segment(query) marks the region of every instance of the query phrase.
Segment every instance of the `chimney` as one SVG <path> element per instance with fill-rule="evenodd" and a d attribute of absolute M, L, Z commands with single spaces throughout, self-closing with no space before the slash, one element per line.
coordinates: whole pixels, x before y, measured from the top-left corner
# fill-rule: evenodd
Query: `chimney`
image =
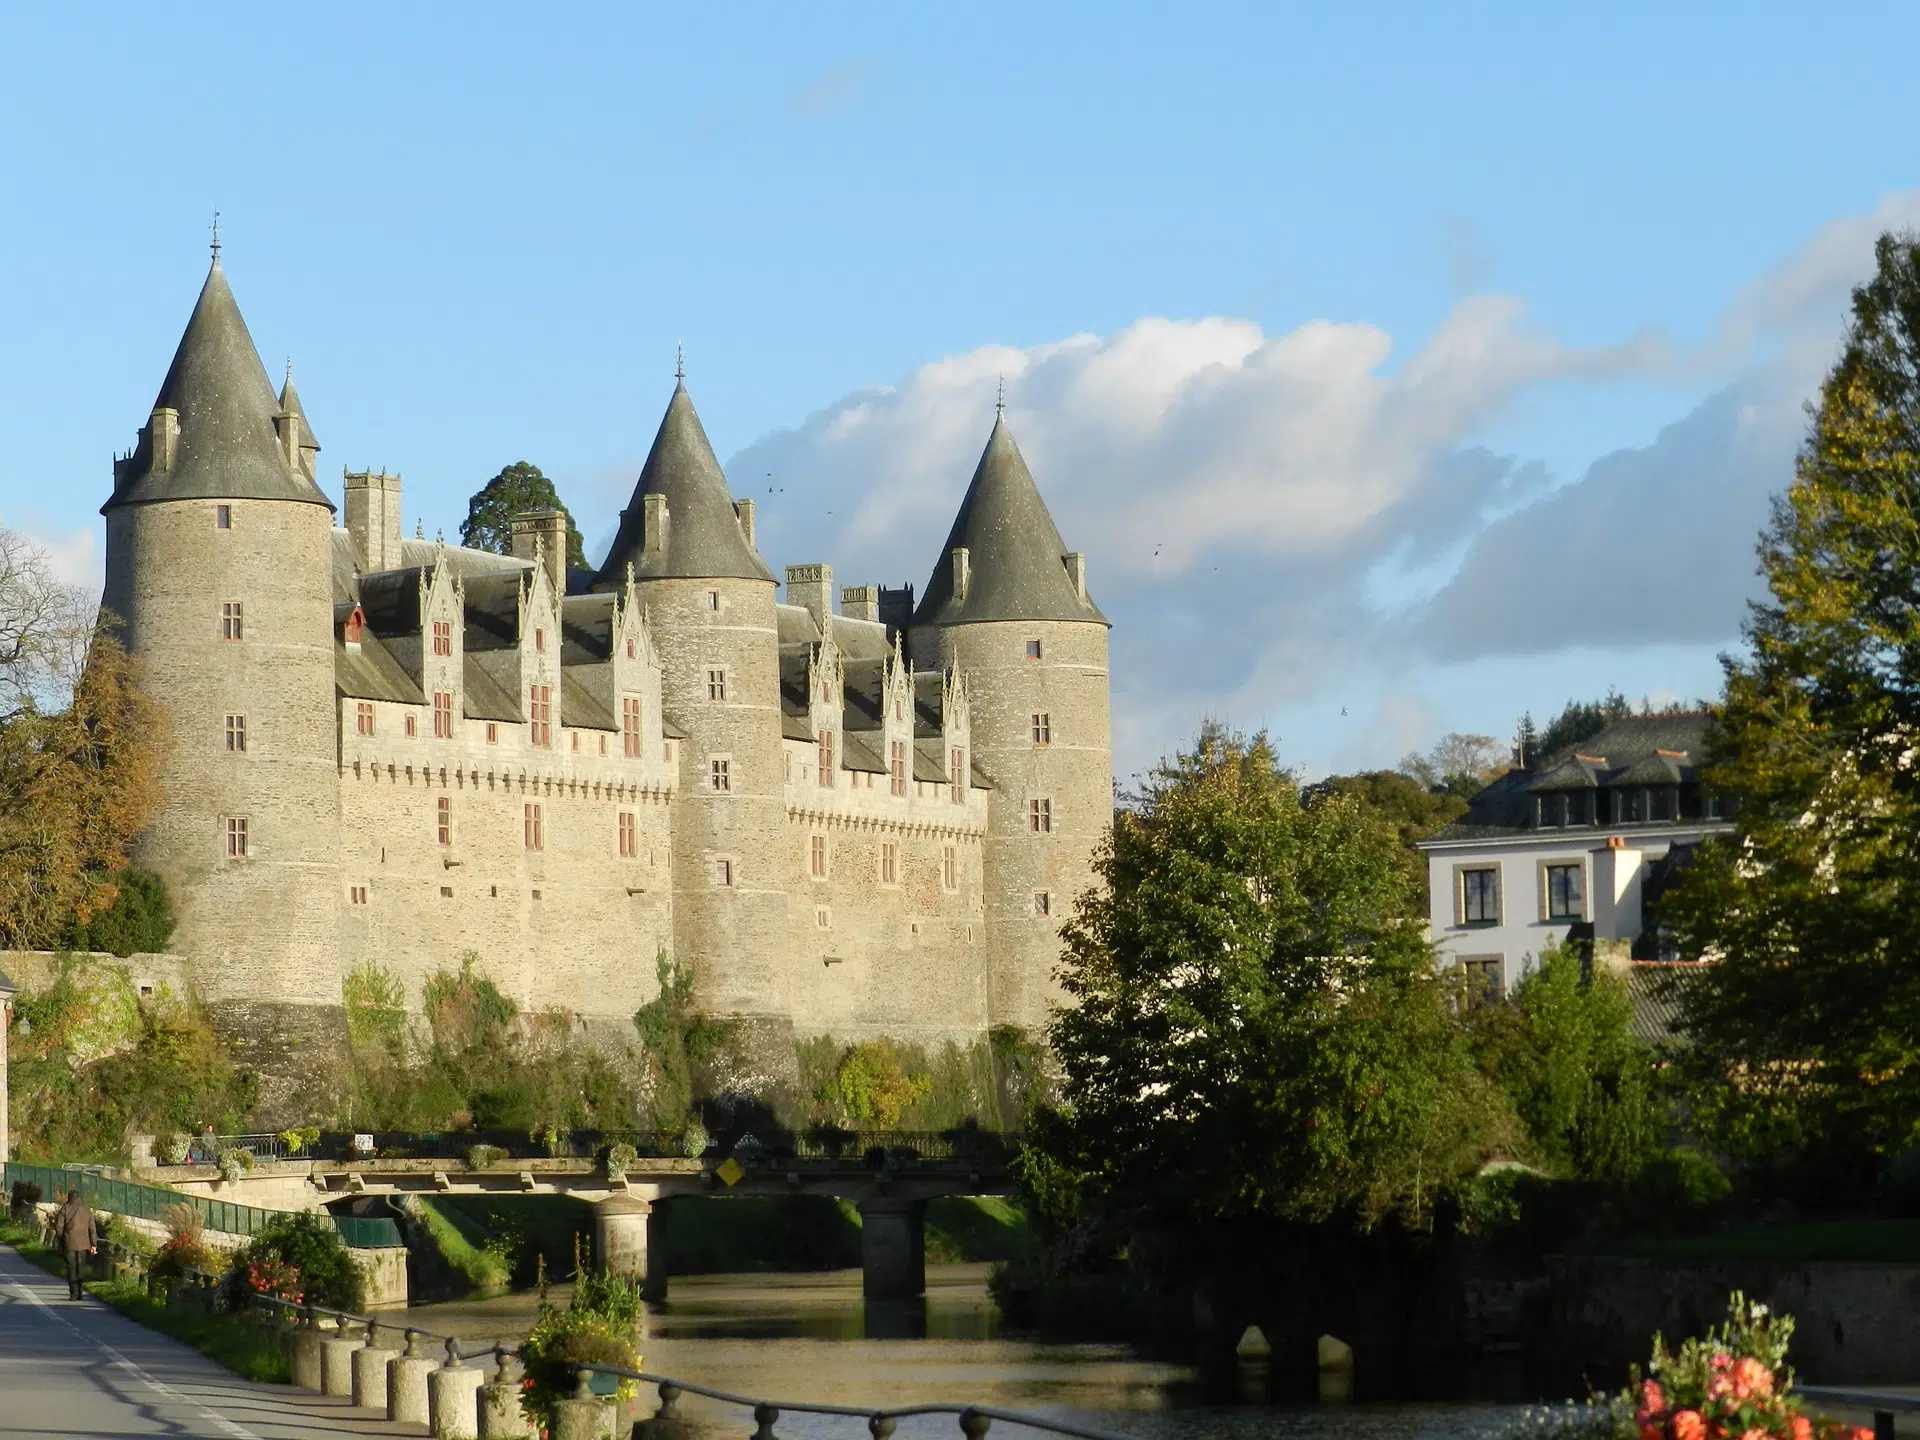
<path fill-rule="evenodd" d="M 1063 555 L 1063 561 L 1073 585 L 1077 597 L 1082 604 L 1088 603 L 1086 580 L 1086 566 L 1084 553 L 1074 552 Z"/>
<path fill-rule="evenodd" d="M 343 467 L 346 525 L 365 572 L 374 573 L 402 568 L 401 476 L 397 474 L 346 471 Z"/>
<path fill-rule="evenodd" d="M 152 468 L 157 471 L 171 470 L 177 454 L 177 445 L 180 429 L 177 409 L 162 407 L 152 411 L 149 427 L 152 453 Z"/>
<path fill-rule="evenodd" d="M 842 614 L 851 619 L 876 622 L 880 619 L 879 587 L 872 585 L 842 587 L 840 594 Z"/>
<path fill-rule="evenodd" d="M 565 512 L 557 509 L 541 509 L 512 516 L 512 550 L 516 558 L 543 563 L 556 594 L 564 597 L 566 591 L 567 519 Z"/>
<path fill-rule="evenodd" d="M 755 502 L 751 499 L 742 499 L 735 502 L 734 507 L 736 515 L 745 539 L 750 549 L 757 549 L 755 537 Z"/>
<path fill-rule="evenodd" d="M 965 547 L 955 547 L 951 552 L 952 587 L 954 598 L 965 601 L 969 587 L 970 577 L 969 550 Z"/>
<path fill-rule="evenodd" d="M 897 588 L 878 587 L 878 618 L 886 625 L 888 642 L 891 643 L 896 633 L 908 627 L 914 608 L 914 594 L 912 585 L 908 584 Z"/>
<path fill-rule="evenodd" d="M 785 567 L 785 603 L 802 606 L 808 610 L 823 635 L 828 632 L 833 612 L 833 573 L 829 564 L 806 564 Z"/>
<path fill-rule="evenodd" d="M 669 517 L 666 497 L 658 494 L 646 494 L 643 498 L 644 553 L 655 554 L 665 552 Z"/>

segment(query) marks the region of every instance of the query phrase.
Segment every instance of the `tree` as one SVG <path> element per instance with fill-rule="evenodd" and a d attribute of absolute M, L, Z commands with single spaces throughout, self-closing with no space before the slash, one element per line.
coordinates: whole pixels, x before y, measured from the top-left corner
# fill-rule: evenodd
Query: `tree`
<path fill-rule="evenodd" d="M 1920 1139 L 1920 768 L 1920 297 L 1920 236 L 1882 235 L 1874 277 L 1855 291 L 1842 354 L 1823 383 L 1789 490 L 1777 498 L 1759 549 L 1770 598 L 1753 604 L 1744 630 L 1750 654 L 1723 658 L 1726 682 L 1705 782 L 1738 804 L 1734 836 L 1704 844 L 1662 911 L 1686 949 L 1720 957 L 1680 993 L 1700 1130 L 1726 1151 L 1759 1162 L 1825 1154 L 1829 1177 L 1858 1176 Z"/>
<path fill-rule="evenodd" d="M 1413 751 L 1402 759 L 1399 770 L 1431 790 L 1447 790 L 1468 800 L 1510 768 L 1508 748 L 1492 736 L 1453 732 L 1443 736 L 1426 755 Z"/>
<path fill-rule="evenodd" d="M 1617 689 L 1610 689 L 1604 697 L 1596 701 L 1584 702 L 1568 699 L 1561 711 L 1536 738 L 1527 753 L 1527 763 L 1535 767 L 1558 752 L 1592 737 L 1612 723 L 1633 713 L 1632 706 Z"/>
<path fill-rule="evenodd" d="M 1309 803 L 1338 794 L 1353 799 L 1393 827 L 1400 841 L 1402 858 L 1408 876 L 1425 897 L 1428 884 L 1428 864 L 1425 855 L 1417 849 L 1418 843 L 1466 813 L 1470 802 L 1450 789 L 1431 790 L 1402 771 L 1375 771 L 1346 776 L 1331 776 L 1309 787 L 1304 797 Z"/>
<path fill-rule="evenodd" d="M 1433 1192 L 1501 1149 L 1514 1130 L 1505 1101 L 1476 1073 L 1436 968 L 1393 831 L 1347 795 L 1307 799 L 1261 735 L 1248 740 L 1209 723 L 1192 751 L 1161 767 L 1133 808 L 1122 813 L 1096 865 L 1099 881 L 1066 928 L 1061 980 L 1073 1003 L 1056 1017 L 1050 1035 L 1062 1072 L 1063 1111 L 1039 1130 L 1046 1154 L 1028 1158 L 1027 1172 L 1155 1225 L 1192 1228 L 1227 1219 L 1338 1220 L 1364 1230 L 1393 1212 L 1419 1221 Z"/>
<path fill-rule="evenodd" d="M 504 556 L 512 553 L 512 517 L 541 509 L 557 509 L 567 516 L 567 569 L 576 570 L 588 569 L 579 529 L 559 497 L 552 481 L 535 465 L 522 461 L 508 465 L 470 498 L 468 514 L 460 528 L 461 544 Z"/>
<path fill-rule="evenodd" d="M 176 927 L 170 897 L 162 877 L 150 871 L 130 867 L 116 875 L 92 877 L 112 884 L 116 894 L 112 904 L 83 923 L 75 921 L 63 943 L 75 951 L 105 951 L 119 956 L 163 952 Z"/>

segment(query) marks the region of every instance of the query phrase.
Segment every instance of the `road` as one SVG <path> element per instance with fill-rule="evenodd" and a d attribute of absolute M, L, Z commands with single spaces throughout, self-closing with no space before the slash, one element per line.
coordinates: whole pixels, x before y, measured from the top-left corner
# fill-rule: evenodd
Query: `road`
<path fill-rule="evenodd" d="M 392 1424 L 382 1416 L 353 1409 L 345 1400 L 318 1396 L 287 1386 L 253 1384 L 169 1338 L 133 1323 L 94 1299 L 68 1301 L 65 1283 L 0 1245 L 0 1437 L 60 1437 L 207 1437 L 211 1440 L 310 1440 L 338 1436 L 417 1436 L 427 1434 L 425 1426 Z"/>

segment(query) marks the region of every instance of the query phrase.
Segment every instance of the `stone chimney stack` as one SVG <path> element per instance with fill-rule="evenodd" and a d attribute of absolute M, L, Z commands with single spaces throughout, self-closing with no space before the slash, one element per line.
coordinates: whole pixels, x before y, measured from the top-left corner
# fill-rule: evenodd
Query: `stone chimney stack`
<path fill-rule="evenodd" d="M 841 613 L 849 619 L 875 622 L 879 621 L 879 587 L 874 585 L 841 587 Z"/>
<path fill-rule="evenodd" d="M 160 407 L 152 412 L 150 422 L 152 457 L 152 468 L 157 471 L 171 470 L 176 456 L 180 427 L 178 410 L 170 407 Z"/>
<path fill-rule="evenodd" d="M 1083 603 L 1087 603 L 1086 564 L 1085 555 L 1081 552 L 1069 552 L 1062 557 L 1078 599 Z"/>
<path fill-rule="evenodd" d="M 788 565 L 785 572 L 785 603 L 803 606 L 809 611 L 823 635 L 828 632 L 833 612 L 833 571 L 829 564 Z"/>
<path fill-rule="evenodd" d="M 565 512 L 557 509 L 542 509 L 512 516 L 512 549 L 516 558 L 531 561 L 539 560 L 547 570 L 557 596 L 566 594 L 566 561 L 568 546 L 567 518 Z"/>
<path fill-rule="evenodd" d="M 898 632 L 909 626 L 914 608 L 914 587 L 910 584 L 897 587 L 878 587 L 878 619 L 886 625 L 889 644 Z"/>
<path fill-rule="evenodd" d="M 741 499 L 734 502 L 736 516 L 747 544 L 750 548 L 758 550 L 755 535 L 755 502 L 751 499 Z"/>
<path fill-rule="evenodd" d="M 372 573 L 401 568 L 403 562 L 401 552 L 401 475 L 384 473 L 343 471 L 345 498 L 346 524 L 364 571 Z"/>

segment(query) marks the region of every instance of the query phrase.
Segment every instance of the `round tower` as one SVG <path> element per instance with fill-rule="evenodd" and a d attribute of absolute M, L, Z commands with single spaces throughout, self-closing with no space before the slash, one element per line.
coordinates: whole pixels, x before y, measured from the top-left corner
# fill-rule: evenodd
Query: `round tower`
<path fill-rule="evenodd" d="M 623 586 L 630 567 L 660 655 L 663 717 L 678 732 L 679 778 L 673 825 L 673 924 L 676 958 L 692 965 L 698 1002 L 705 1011 L 740 1021 L 749 1054 L 783 1074 L 792 1067 L 791 1020 L 783 965 L 787 935 L 784 775 L 774 577 L 754 546 L 751 502 L 735 503 L 683 382 L 677 384 L 595 588 Z"/>
<path fill-rule="evenodd" d="M 1017 1024 L 1036 1034 L 1045 1027 L 1049 1001 L 1061 998 L 1052 976 L 1060 956 L 1060 927 L 1093 879 L 1092 861 L 1113 820 L 1107 621 L 1087 594 L 1084 555 L 1068 552 L 1000 413 L 911 625 L 916 665 L 953 667 L 968 678 L 972 763 L 992 781 L 983 858 L 989 1012 L 993 1024 Z"/>
<path fill-rule="evenodd" d="M 337 853 L 339 838 L 331 552 L 332 506 L 312 479 L 316 443 L 290 384 L 276 397 L 219 263 L 215 259 L 136 448 L 115 464 L 113 495 L 106 503 L 106 578 L 103 602 L 169 718 L 161 809 L 135 847 L 135 863 L 159 872 L 168 883 L 179 925 L 171 947 L 188 959 L 194 983 L 222 1029 L 263 1074 L 262 1113 L 300 1110 L 296 1100 L 335 1058 L 341 995 Z"/>

